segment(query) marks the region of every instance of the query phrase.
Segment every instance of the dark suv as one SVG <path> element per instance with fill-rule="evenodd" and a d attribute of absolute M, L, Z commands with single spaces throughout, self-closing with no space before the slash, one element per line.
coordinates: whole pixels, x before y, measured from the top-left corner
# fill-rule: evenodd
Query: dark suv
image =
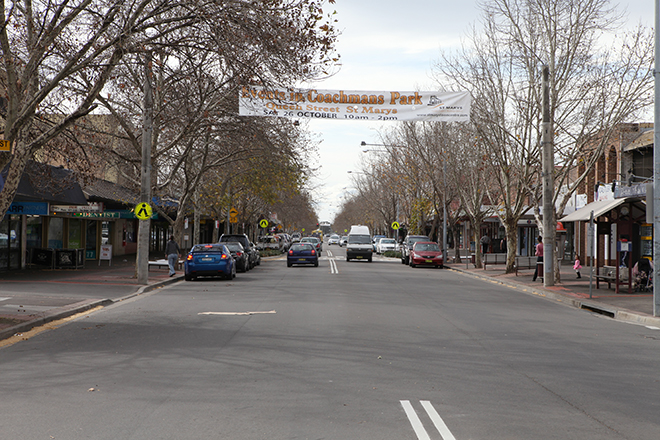
<path fill-rule="evenodd" d="M 430 241 L 429 237 L 421 235 L 408 235 L 403 241 L 400 246 L 401 258 L 401 263 L 407 265 L 409 264 L 410 252 L 415 242 L 422 241 Z"/>
<path fill-rule="evenodd" d="M 259 257 L 258 255 L 258 251 L 252 244 L 246 234 L 223 234 L 219 240 L 220 243 L 227 242 L 239 242 L 243 247 L 245 251 L 249 256 L 247 266 L 247 270 L 249 270 L 257 265 Z"/>

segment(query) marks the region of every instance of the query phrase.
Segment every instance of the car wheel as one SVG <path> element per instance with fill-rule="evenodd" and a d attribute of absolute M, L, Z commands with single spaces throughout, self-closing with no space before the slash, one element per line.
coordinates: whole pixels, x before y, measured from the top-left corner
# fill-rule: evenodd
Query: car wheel
<path fill-rule="evenodd" d="M 370 256 L 368 260 L 368 262 L 370 262 L 371 264 L 372 260 L 372 257 Z"/>
<path fill-rule="evenodd" d="M 193 279 L 193 278 L 191 275 L 187 275 L 186 273 L 185 277 L 185 281 L 192 281 Z"/>
<path fill-rule="evenodd" d="M 416 268 L 417 266 L 413 263 L 411 261 L 410 266 L 412 268 Z"/>
<path fill-rule="evenodd" d="M 287 263 L 287 267 L 292 267 L 292 263 L 288 262 Z"/>
<path fill-rule="evenodd" d="M 314 264 L 314 267 L 318 267 L 319 265 L 318 259 Z"/>
<path fill-rule="evenodd" d="M 348 263 L 350 260 L 350 259 L 347 255 L 346 260 Z"/>

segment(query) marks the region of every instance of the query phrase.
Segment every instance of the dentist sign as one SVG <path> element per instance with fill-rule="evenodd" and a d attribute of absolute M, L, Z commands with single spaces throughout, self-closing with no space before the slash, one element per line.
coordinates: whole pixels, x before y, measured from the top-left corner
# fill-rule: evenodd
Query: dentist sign
<path fill-rule="evenodd" d="M 359 91 L 303 89 L 268 89 L 252 86 L 243 86 L 239 93 L 239 114 L 245 116 L 266 116 L 299 119 L 304 118 L 319 119 L 384 121 L 423 121 L 464 122 L 470 120 L 471 95 L 467 92 L 417 92 L 395 91 Z"/>

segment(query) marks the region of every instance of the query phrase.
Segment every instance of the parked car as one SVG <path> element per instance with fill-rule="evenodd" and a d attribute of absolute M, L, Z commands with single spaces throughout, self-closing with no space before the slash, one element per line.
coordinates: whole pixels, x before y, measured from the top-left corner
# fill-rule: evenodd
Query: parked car
<path fill-rule="evenodd" d="M 348 236 L 343 236 L 340 238 L 339 245 L 341 247 L 346 246 L 348 242 Z"/>
<path fill-rule="evenodd" d="M 250 269 L 249 260 L 249 255 L 245 251 L 242 245 L 238 242 L 226 242 L 225 245 L 230 252 L 236 263 L 236 270 L 242 272 L 246 272 Z"/>
<path fill-rule="evenodd" d="M 318 254 L 320 255 L 322 251 L 322 241 L 317 237 L 306 237 L 302 238 L 300 243 L 309 243 L 313 244 Z"/>
<path fill-rule="evenodd" d="M 401 256 L 401 264 L 409 264 L 410 260 L 409 255 L 415 242 L 422 241 L 430 241 L 429 237 L 420 235 L 408 235 L 403 241 L 400 246 Z"/>
<path fill-rule="evenodd" d="M 329 238 L 328 240 L 328 244 L 329 246 L 335 244 L 335 245 L 339 245 L 340 236 L 336 234 L 332 234 Z"/>
<path fill-rule="evenodd" d="M 293 243 L 300 242 L 302 236 L 300 232 L 295 232 L 291 234 L 291 242 Z"/>
<path fill-rule="evenodd" d="M 233 279 L 236 275 L 236 264 L 229 249 L 223 244 L 218 243 L 216 244 L 201 244 L 193 246 L 185 259 L 184 265 L 185 281 L 191 281 L 201 276 L 218 276 L 227 279 Z"/>
<path fill-rule="evenodd" d="M 382 235 L 374 235 L 372 238 L 373 251 L 376 252 L 377 245 L 378 241 L 382 238 L 386 238 L 386 236 Z"/>
<path fill-rule="evenodd" d="M 315 247 L 312 243 L 306 242 L 302 242 L 300 243 L 293 243 L 287 254 L 287 267 L 290 267 L 295 264 L 313 264 L 316 268 L 319 265 L 318 258 L 319 253 L 317 252 Z"/>
<path fill-rule="evenodd" d="M 249 256 L 249 260 L 248 258 L 250 268 L 254 267 L 258 258 L 256 248 L 253 247 L 251 242 L 246 234 L 224 234 L 219 238 L 219 243 L 234 242 L 239 242 L 243 247 Z"/>
<path fill-rule="evenodd" d="M 443 268 L 443 260 L 442 251 L 437 243 L 428 241 L 416 241 L 410 253 L 410 266 L 414 268 L 414 267 L 426 265 L 429 266 L 433 266 L 437 268 Z"/>
<path fill-rule="evenodd" d="M 256 245 L 252 242 L 251 241 L 251 245 L 256 255 L 255 263 L 257 266 L 261 264 L 261 257 L 260 252 Z"/>
<path fill-rule="evenodd" d="M 279 233 L 281 234 L 276 234 L 274 235 L 280 239 L 281 247 L 282 252 L 287 252 L 290 247 L 291 243 L 291 239 L 289 235 L 284 233 Z"/>
<path fill-rule="evenodd" d="M 381 238 L 377 243 L 377 248 L 376 250 L 377 254 L 383 254 L 384 252 L 391 251 L 395 251 L 396 249 L 396 242 L 394 239 L 388 238 Z"/>

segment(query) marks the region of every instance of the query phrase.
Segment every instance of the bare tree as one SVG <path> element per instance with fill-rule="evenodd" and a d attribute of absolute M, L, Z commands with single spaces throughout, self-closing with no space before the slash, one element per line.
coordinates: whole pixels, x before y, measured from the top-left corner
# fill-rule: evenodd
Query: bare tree
<path fill-rule="evenodd" d="M 582 182 L 609 141 L 608 134 L 620 123 L 634 118 L 651 103 L 653 44 L 651 32 L 640 28 L 617 39 L 614 35 L 622 15 L 610 8 L 608 0 L 488 0 L 481 3 L 484 29 L 473 27 L 463 48 L 455 54 L 444 54 L 436 66 L 437 78 L 443 84 L 468 88 L 474 96 L 472 119 L 494 169 L 495 186 L 486 188 L 491 199 L 499 204 L 497 212 L 507 231 L 508 246 L 507 272 L 514 271 L 513 253 L 517 248 L 517 222 L 528 208 L 528 201 L 537 207 L 540 202 L 540 186 L 541 102 L 540 77 L 542 64 L 550 68 L 550 115 L 554 124 L 556 165 L 561 171 L 555 178 L 559 184 L 554 193 L 555 211 L 561 213 L 570 197 Z M 567 177 L 577 164 L 576 157 L 585 153 L 583 147 L 586 140 L 595 138 L 597 133 L 601 134 L 599 146 L 589 148 L 590 156 L 577 180 L 568 183 Z M 606 41 L 613 41 L 610 45 L 614 50 L 605 46 Z"/>
<path fill-rule="evenodd" d="M 231 73 L 231 87 L 236 88 L 240 82 L 287 85 L 296 80 L 313 78 L 326 71 L 336 60 L 333 53 L 335 34 L 332 17 L 324 18 L 321 2 L 309 0 L 278 0 L 266 2 L 255 0 L 185 0 L 178 2 L 158 0 L 141 0 L 136 2 L 89 0 L 23 1 L 7 4 L 2 0 L 4 18 L 0 30 L 0 45 L 3 55 L 2 85 L 8 98 L 7 113 L 3 114 L 6 138 L 13 143 L 13 154 L 0 154 L 0 168 L 10 165 L 4 187 L 0 193 L 0 216 L 4 214 L 13 198 L 26 162 L 40 149 L 49 147 L 51 141 L 97 106 L 99 98 L 111 81 L 121 82 L 116 69 L 120 62 L 148 50 L 163 53 L 180 61 L 182 48 L 216 54 L 217 66 Z M 125 127 L 140 127 L 137 121 L 129 119 Z"/>

